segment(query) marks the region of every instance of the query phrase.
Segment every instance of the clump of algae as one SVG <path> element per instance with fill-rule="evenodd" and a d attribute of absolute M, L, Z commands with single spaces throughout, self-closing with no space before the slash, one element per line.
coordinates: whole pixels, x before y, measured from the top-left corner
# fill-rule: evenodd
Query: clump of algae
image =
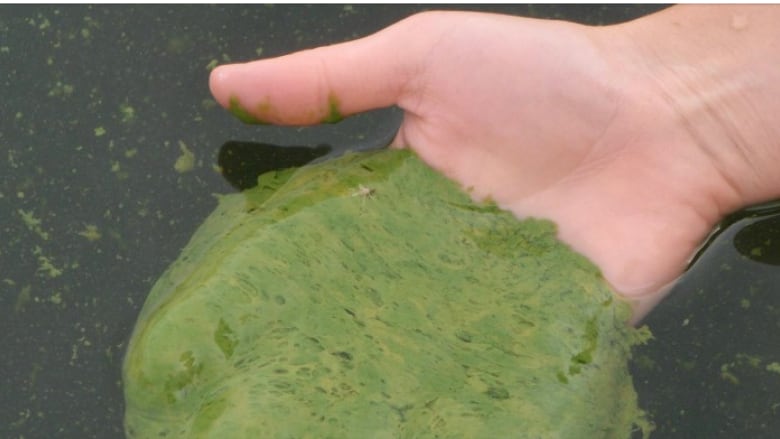
<path fill-rule="evenodd" d="M 125 359 L 126 434 L 131 438 L 161 437 L 176 438 L 437 438 L 454 437 L 587 438 L 628 438 L 635 428 L 650 433 L 626 366 L 631 347 L 650 335 L 625 325 L 630 308 L 613 296 L 596 267 L 556 239 L 553 223 L 534 219 L 520 220 L 494 207 L 474 204 L 456 185 L 434 172 L 409 151 L 386 151 L 349 155 L 321 164 L 262 175 L 256 189 L 222 197 L 218 207 L 198 230 L 180 256 L 156 283 L 142 310 Z"/>

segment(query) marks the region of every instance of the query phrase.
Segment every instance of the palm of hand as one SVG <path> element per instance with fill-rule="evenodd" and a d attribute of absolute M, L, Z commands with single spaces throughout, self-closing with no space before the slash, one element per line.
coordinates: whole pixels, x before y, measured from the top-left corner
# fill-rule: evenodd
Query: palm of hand
<path fill-rule="evenodd" d="M 677 187 L 679 144 L 687 142 L 685 130 L 675 128 L 674 115 L 660 97 L 621 79 L 582 27 L 566 24 L 487 15 L 462 17 L 452 16 L 453 26 L 443 31 L 398 103 L 408 112 L 395 144 L 410 145 L 430 164 L 467 187 L 479 198 L 488 196 L 520 216 L 548 217 L 558 224 L 561 238 L 595 261 L 618 292 L 640 301 L 639 312 L 645 312 L 662 294 L 662 287 L 680 274 L 688 258 L 716 219 L 706 206 L 697 207 L 696 185 Z"/>
<path fill-rule="evenodd" d="M 212 92 L 225 107 L 231 95 L 240 94 L 245 101 L 280 103 L 271 117 L 275 123 L 315 123 L 320 117 L 309 109 L 337 95 L 345 115 L 395 103 L 405 110 L 405 118 L 393 145 L 413 147 L 426 162 L 471 190 L 476 198 L 490 197 L 519 216 L 547 217 L 558 224 L 560 237 L 594 261 L 617 291 L 637 301 L 638 316 L 647 311 L 662 296 L 661 288 L 681 273 L 688 258 L 721 213 L 708 197 L 707 171 L 690 172 L 703 157 L 688 146 L 692 141 L 662 98 L 623 70 L 621 64 L 600 51 L 598 32 L 582 26 L 486 14 L 434 13 L 415 16 L 364 40 L 244 65 L 239 73 L 224 71 L 212 76 Z M 364 65 L 363 78 L 354 72 L 356 61 Z M 321 65 L 311 73 L 300 65 Z"/>

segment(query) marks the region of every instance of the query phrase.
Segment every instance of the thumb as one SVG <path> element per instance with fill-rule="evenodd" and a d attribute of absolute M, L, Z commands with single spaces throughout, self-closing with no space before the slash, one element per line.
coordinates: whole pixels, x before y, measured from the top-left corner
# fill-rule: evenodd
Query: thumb
<path fill-rule="evenodd" d="M 302 125 L 336 122 L 347 115 L 400 103 L 411 76 L 425 51 L 425 43 L 403 28 L 408 26 L 407 19 L 368 37 L 344 43 L 299 52 L 271 59 L 220 66 L 211 71 L 210 89 L 217 101 L 243 121 L 249 123 L 270 123 L 282 125 Z"/>

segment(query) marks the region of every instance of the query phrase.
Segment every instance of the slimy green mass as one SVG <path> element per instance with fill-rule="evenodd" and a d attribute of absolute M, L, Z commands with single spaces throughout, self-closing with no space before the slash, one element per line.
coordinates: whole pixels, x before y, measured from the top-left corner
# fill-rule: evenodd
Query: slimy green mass
<path fill-rule="evenodd" d="M 535 219 L 520 220 L 494 206 L 476 204 L 458 186 L 431 169 L 409 151 L 385 150 L 351 155 L 315 165 L 263 174 L 254 189 L 221 197 L 217 209 L 203 222 L 179 257 L 155 284 L 142 310 L 127 351 L 123 372 L 126 403 L 125 428 L 129 438 L 629 438 L 635 428 L 650 433 L 627 368 L 631 346 L 650 336 L 625 324 L 631 309 L 610 291 L 596 266 L 557 240 L 554 223 Z"/>

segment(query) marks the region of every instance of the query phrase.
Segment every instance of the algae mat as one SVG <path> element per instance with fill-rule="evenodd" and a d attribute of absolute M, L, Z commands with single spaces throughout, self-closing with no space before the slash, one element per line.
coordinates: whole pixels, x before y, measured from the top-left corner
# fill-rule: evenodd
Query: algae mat
<path fill-rule="evenodd" d="M 385 150 L 371 153 L 352 154 L 320 164 L 262 175 L 256 188 L 220 198 L 219 206 L 197 231 L 181 255 L 155 284 L 139 317 L 124 363 L 127 436 L 138 438 L 629 438 L 633 429 L 647 429 L 627 368 L 631 346 L 648 336 L 623 324 L 631 310 L 612 295 L 595 266 L 556 240 L 552 222 L 530 219 L 521 221 L 491 205 L 477 205 L 453 183 L 427 167 L 410 151 Z"/>

